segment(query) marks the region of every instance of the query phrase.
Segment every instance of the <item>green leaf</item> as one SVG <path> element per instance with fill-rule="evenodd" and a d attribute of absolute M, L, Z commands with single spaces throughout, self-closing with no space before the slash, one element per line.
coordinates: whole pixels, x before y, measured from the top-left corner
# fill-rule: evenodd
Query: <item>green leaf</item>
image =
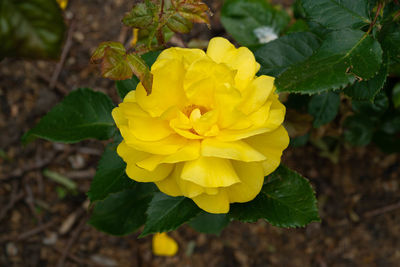
<path fill-rule="evenodd" d="M 314 21 L 330 29 L 338 29 L 349 28 L 358 29 L 370 23 L 368 4 L 368 0 L 302 0 L 302 5 L 307 16 L 312 21 Z"/>
<path fill-rule="evenodd" d="M 373 100 L 378 93 L 383 87 L 386 81 L 388 73 L 388 61 L 387 56 L 383 55 L 383 62 L 377 75 L 369 80 L 365 81 L 358 81 L 344 89 L 344 93 L 354 99 L 359 100 Z"/>
<path fill-rule="evenodd" d="M 131 79 L 116 81 L 116 86 L 118 94 L 122 100 L 123 99 L 131 90 L 135 90 L 139 81 L 139 79 L 135 76 L 134 75 Z"/>
<path fill-rule="evenodd" d="M 376 40 L 362 31 L 345 29 L 329 33 L 317 51 L 305 61 L 291 66 L 277 78 L 276 85 L 279 92 L 293 92 L 314 94 L 314 93 L 342 88 L 354 82 L 357 77 L 368 79 L 373 77 L 379 70 L 382 60 L 382 50 Z"/>
<path fill-rule="evenodd" d="M 130 27 L 142 29 L 148 27 L 152 24 L 154 16 L 156 15 L 155 13 L 157 10 L 155 6 L 152 2 L 148 1 L 144 2 L 146 3 L 139 3 L 135 5 L 134 6 L 130 12 L 125 15 L 122 21 L 124 24 Z"/>
<path fill-rule="evenodd" d="M 344 123 L 344 137 L 346 141 L 356 146 L 363 146 L 367 145 L 371 142 L 374 132 L 374 128 L 375 126 L 373 121 L 367 117 L 361 114 L 357 114 L 347 118 Z"/>
<path fill-rule="evenodd" d="M 312 97 L 309 103 L 308 110 L 309 114 L 311 114 L 314 118 L 313 124 L 314 128 L 318 128 L 323 125 L 328 123 L 333 120 L 336 116 L 339 110 L 340 104 L 340 98 L 339 94 L 332 92 L 326 92 L 319 94 Z"/>
<path fill-rule="evenodd" d="M 383 91 L 379 92 L 373 102 L 369 101 L 363 101 L 353 100 L 352 103 L 352 107 L 355 112 L 361 114 L 370 118 L 370 119 L 374 119 L 379 120 L 379 117 L 385 113 L 388 110 L 389 106 L 389 101 L 387 96 Z"/>
<path fill-rule="evenodd" d="M 272 39 L 275 36 L 279 35 L 288 24 L 290 20 L 289 15 L 283 10 L 270 4 L 266 1 L 262 0 L 226 0 L 221 11 L 221 21 L 228 33 L 232 35 L 237 42 L 244 46 L 250 46 L 260 44 Z"/>
<path fill-rule="evenodd" d="M 294 33 L 281 37 L 264 45 L 257 49 L 254 53 L 257 61 L 261 66 L 259 74 L 271 75 L 276 77 L 283 72 L 290 66 L 303 61 L 312 55 L 315 50 L 319 47 L 320 41 L 314 34 L 307 32 L 303 32 L 299 33 Z"/>
<path fill-rule="evenodd" d="M 101 63 L 101 73 L 104 78 L 108 78 L 114 80 L 125 80 L 131 78 L 133 74 L 137 76 L 143 85 L 149 95 L 151 93 L 153 77 L 151 73 L 149 68 L 146 63 L 138 54 L 134 53 L 126 53 L 125 47 L 119 42 L 102 42 L 97 48 L 93 54 L 91 58 L 91 62 L 96 64 Z"/>
<path fill-rule="evenodd" d="M 163 232 L 171 231 L 177 228 L 184 223 L 188 221 L 198 214 L 200 210 L 192 200 L 188 198 L 182 197 L 171 197 L 166 195 L 162 193 L 155 193 L 153 198 L 147 211 L 147 218 L 144 229 L 140 236 L 143 237 L 147 235 L 152 233 Z"/>
<path fill-rule="evenodd" d="M 92 201 L 102 200 L 112 193 L 134 188 L 137 184 L 136 182 L 128 177 L 125 172 L 126 166 L 125 162 L 118 155 L 115 150 L 115 145 L 110 143 L 106 148 L 98 164 L 97 171 L 91 183 L 90 191 L 87 194 L 90 200 Z"/>
<path fill-rule="evenodd" d="M 181 14 L 176 13 L 176 14 L 170 16 L 166 24 L 168 27 L 170 29 L 175 32 L 180 33 L 189 33 L 193 26 L 192 22 L 185 18 L 180 15 Z"/>
<path fill-rule="evenodd" d="M 230 220 L 227 214 L 211 214 L 204 211 L 200 213 L 194 218 L 189 222 L 189 225 L 197 231 L 202 233 L 213 234 L 219 235 L 222 230 L 229 224 Z"/>
<path fill-rule="evenodd" d="M 177 12 L 183 17 L 195 23 L 204 23 L 208 25 L 210 28 L 210 21 L 208 15 L 209 9 L 207 5 L 201 1 L 199 0 L 193 0 L 189 1 L 181 0 L 174 0 L 172 1 L 171 1 L 173 5 L 172 9 Z"/>
<path fill-rule="evenodd" d="M 62 13 L 56 1 L 52 0 L 0 0 L 0 59 L 6 56 L 11 56 L 24 57 L 36 59 L 40 58 L 47 59 L 56 59 L 60 56 L 65 31 L 65 27 Z"/>
<path fill-rule="evenodd" d="M 92 138 L 103 140 L 111 138 L 115 132 L 115 127 L 111 112 L 114 106 L 110 98 L 106 95 L 100 92 L 96 92 L 90 89 L 84 88 L 73 91 L 63 99 L 63 101 L 50 110 L 48 114 L 43 117 L 37 125 L 23 136 L 23 142 L 28 142 L 32 139 L 37 138 L 42 138 L 54 142 L 73 143 Z"/>
<path fill-rule="evenodd" d="M 302 227 L 311 222 L 320 220 L 318 214 L 318 210 L 315 197 L 314 192 L 307 179 L 301 176 L 297 173 L 281 165 L 277 170 L 268 177 L 259 195 L 253 201 L 245 203 L 238 203 L 231 205 L 231 209 L 229 213 L 230 217 L 234 219 L 246 222 L 254 222 L 261 218 L 278 227 Z"/>
<path fill-rule="evenodd" d="M 130 189 L 120 192 L 111 194 L 105 199 L 96 203 L 92 214 L 88 224 L 90 224 L 99 230 L 109 234 L 121 236 L 129 234 L 133 232 L 143 225 L 146 220 L 146 210 L 153 196 L 147 192 L 143 193 L 136 189 Z"/>
<path fill-rule="evenodd" d="M 390 57 L 400 63 L 400 22 L 389 22 L 391 23 L 384 24 L 379 34 L 379 39 L 383 49 L 389 53 Z"/>
<path fill-rule="evenodd" d="M 386 153 L 396 153 L 400 152 L 400 139 L 397 135 L 389 134 L 386 133 L 382 131 L 379 131 L 374 134 L 373 139 L 374 143 L 378 145 L 380 149 Z"/>
<path fill-rule="evenodd" d="M 132 90 L 135 90 L 139 81 L 139 79 L 135 76 L 132 77 L 132 78 L 124 80 L 116 81 L 116 86 L 118 94 L 119 95 L 122 100 L 126 95 L 128 93 Z M 142 55 L 142 58 L 146 63 L 150 68 L 153 65 L 160 53 L 160 51 L 152 51 Z"/>
<path fill-rule="evenodd" d="M 395 108 L 399 108 L 400 106 L 400 83 L 397 83 L 394 87 L 392 93 L 392 101 Z"/>

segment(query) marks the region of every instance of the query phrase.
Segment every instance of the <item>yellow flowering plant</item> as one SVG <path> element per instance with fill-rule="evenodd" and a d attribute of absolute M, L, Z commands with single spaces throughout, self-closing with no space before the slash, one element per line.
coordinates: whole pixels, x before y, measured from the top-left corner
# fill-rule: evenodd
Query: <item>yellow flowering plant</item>
<path fill-rule="evenodd" d="M 282 125 L 286 109 L 279 101 L 275 90 L 273 77 L 263 75 L 256 77 L 259 66 L 250 50 L 244 47 L 236 49 L 228 40 L 218 37 L 211 40 L 206 53 L 201 49 L 170 48 L 163 51 L 152 66 L 153 83 L 152 92 L 149 96 L 141 83 L 126 95 L 123 102 L 111 113 L 121 133 L 123 138 L 116 151 L 127 164 L 126 173 L 132 179 L 139 182 L 154 182 L 160 191 L 171 196 L 184 196 L 190 198 L 202 209 L 210 213 L 228 213 L 230 203 L 251 201 L 260 192 L 265 176 L 271 173 L 279 166 L 282 152 L 289 144 L 289 136 Z"/>
<path fill-rule="evenodd" d="M 249 48 L 237 47 L 225 38 L 215 37 L 210 40 L 206 50 L 175 47 L 166 48 L 166 31 L 185 33 L 190 31 L 193 22 L 209 24 L 208 7 L 200 0 L 154 0 L 136 4 L 122 21 L 128 26 L 146 32 L 146 40 L 141 40 L 137 46 L 126 49 L 125 45 L 115 42 L 106 42 L 99 45 L 92 57 L 92 62 L 101 64 L 101 72 L 104 77 L 116 80 L 117 91 L 122 100 L 116 107 L 107 95 L 85 88 L 71 92 L 61 103 L 56 106 L 31 130 L 24 137 L 25 141 L 38 137 L 57 142 L 72 143 L 91 138 L 102 140 L 110 140 L 100 161 L 88 195 L 94 206 L 89 223 L 100 230 L 115 235 L 126 235 L 144 226 L 141 236 L 171 231 L 186 223 L 198 231 L 208 233 L 218 233 L 233 220 L 248 222 L 264 219 L 273 225 L 281 227 L 300 227 L 319 219 L 314 192 L 307 179 L 281 164 L 282 153 L 289 146 L 289 137 L 284 125 L 286 107 L 280 102 L 274 76 L 259 74 L 263 67 Z M 159 255 L 172 255 L 176 253 L 176 249 L 165 235 L 157 234 L 153 249 Z"/>

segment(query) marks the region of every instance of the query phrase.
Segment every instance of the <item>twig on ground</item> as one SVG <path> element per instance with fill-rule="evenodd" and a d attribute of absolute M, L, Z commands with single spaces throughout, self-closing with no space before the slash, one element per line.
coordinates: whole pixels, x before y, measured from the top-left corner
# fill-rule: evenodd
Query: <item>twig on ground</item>
<path fill-rule="evenodd" d="M 63 251 L 60 259 L 58 262 L 57 267 L 63 267 L 65 263 L 65 261 L 69 253 L 69 251 L 83 229 L 86 224 L 87 220 L 87 216 L 86 216 L 82 218 L 80 223 L 79 224 L 72 233 L 70 238 L 67 242 Z"/>
<path fill-rule="evenodd" d="M 76 256 L 69 253 L 67 254 L 67 258 L 68 258 L 77 263 L 82 265 L 89 266 L 95 266 L 95 264 L 88 260 L 82 259 Z M 51 246 L 52 250 L 53 249 L 62 255 L 64 252 L 65 251 L 54 246 Z"/>
<path fill-rule="evenodd" d="M 59 219 L 55 219 L 55 220 L 50 221 L 41 225 L 26 232 L 21 234 L 22 235 L 17 236 L 16 240 L 20 241 L 28 238 L 42 232 L 46 230 L 55 224 L 58 220 Z"/>
<path fill-rule="evenodd" d="M 66 41 L 64 46 L 63 49 L 60 60 L 57 64 L 50 81 L 49 85 L 50 89 L 54 88 L 58 80 L 58 78 L 61 72 L 66 59 L 69 52 L 72 46 L 72 40 L 73 34 L 75 27 L 75 21 L 71 19 L 71 23 L 70 23 Z"/>
<path fill-rule="evenodd" d="M 42 218 L 37 214 L 36 209 L 34 204 L 35 202 L 34 196 L 31 188 L 28 181 L 25 181 L 24 184 L 26 194 L 25 201 L 31 212 L 33 216 L 34 216 L 40 226 L 42 223 Z"/>
<path fill-rule="evenodd" d="M 54 153 L 50 153 L 50 155 L 44 159 L 41 159 L 33 163 L 29 163 L 25 165 L 25 167 L 17 169 L 9 174 L 4 176 L 0 176 L 0 182 L 10 179 L 17 178 L 22 176 L 27 172 L 39 169 L 46 166 L 47 165 L 54 159 Z"/>
<path fill-rule="evenodd" d="M 363 216 L 366 218 L 368 218 L 379 215 L 396 210 L 396 209 L 400 209 L 400 202 L 395 203 L 381 208 L 376 209 L 366 212 L 365 212 Z"/>
<path fill-rule="evenodd" d="M 8 211 L 12 209 L 17 202 L 18 202 L 25 196 L 25 192 L 23 192 L 23 189 L 21 192 L 17 193 L 18 189 L 18 183 L 15 181 L 13 184 L 12 190 L 9 203 L 5 207 L 1 209 L 0 214 L 0 221 L 7 215 Z"/>

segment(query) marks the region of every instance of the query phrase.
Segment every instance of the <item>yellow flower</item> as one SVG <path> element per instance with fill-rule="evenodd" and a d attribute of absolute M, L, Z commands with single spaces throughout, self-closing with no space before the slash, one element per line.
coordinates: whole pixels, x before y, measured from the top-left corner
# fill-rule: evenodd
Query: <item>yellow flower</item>
<path fill-rule="evenodd" d="M 140 82 L 135 91 L 131 91 L 120 105 L 112 111 L 112 115 L 124 139 L 118 147 L 117 152 L 127 164 L 126 175 L 139 182 L 154 182 L 163 193 L 173 196 L 185 196 L 190 198 L 202 209 L 211 213 L 228 213 L 230 203 L 251 201 L 260 192 L 265 176 L 271 173 L 279 166 L 282 152 L 288 145 L 289 139 L 287 132 L 282 125 L 286 109 L 279 101 L 275 92 L 274 78 L 269 76 L 255 76 L 260 67 L 250 50 L 244 47 L 236 48 L 226 39 L 218 37 L 211 40 L 206 53 L 199 49 L 171 48 L 164 50 L 152 66 L 153 82 L 152 94 L 148 95 Z"/>
<path fill-rule="evenodd" d="M 154 254 L 158 256 L 173 256 L 177 253 L 178 249 L 178 246 L 175 240 L 170 237 L 165 233 L 156 233 L 153 237 L 152 243 L 153 253 Z"/>

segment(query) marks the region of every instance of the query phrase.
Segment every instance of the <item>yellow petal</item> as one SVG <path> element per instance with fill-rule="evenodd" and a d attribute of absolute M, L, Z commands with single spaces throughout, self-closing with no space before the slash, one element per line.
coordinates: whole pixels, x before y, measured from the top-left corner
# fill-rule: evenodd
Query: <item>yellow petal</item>
<path fill-rule="evenodd" d="M 186 161 L 194 160 L 200 157 L 200 142 L 195 140 L 187 142 L 187 144 L 176 152 L 170 155 L 153 155 L 141 161 L 137 162 L 137 165 L 140 167 L 150 171 L 154 170 L 159 164 L 164 163 L 176 163 Z"/>
<path fill-rule="evenodd" d="M 126 171 L 127 175 L 132 179 L 139 182 L 153 182 L 161 180 L 168 176 L 173 169 L 173 165 L 169 164 L 161 164 L 156 167 L 153 171 L 149 171 L 138 167 L 136 163 L 144 159 L 150 155 L 144 152 L 138 151 L 130 147 L 123 140 L 118 147 L 117 152 L 121 157 L 127 164 Z"/>
<path fill-rule="evenodd" d="M 203 50 L 199 49 L 189 49 L 185 48 L 173 47 L 174 48 L 170 48 L 163 50 L 163 51 L 159 56 L 156 62 L 156 65 L 151 69 L 159 67 L 157 65 L 157 61 L 160 60 L 164 59 L 173 60 L 182 60 L 184 63 L 186 69 L 189 66 L 195 61 L 201 58 L 206 56 L 205 52 Z"/>
<path fill-rule="evenodd" d="M 135 103 L 136 101 L 136 93 L 135 89 L 137 88 L 132 88 L 132 90 L 127 93 L 123 100 L 124 103 L 131 102 L 131 103 Z"/>
<path fill-rule="evenodd" d="M 153 238 L 152 243 L 154 256 L 155 255 L 160 256 L 173 256 L 177 253 L 178 249 L 178 245 L 176 241 L 170 237 L 165 233 L 158 233 L 153 236 Z"/>
<path fill-rule="evenodd" d="M 246 47 L 241 47 L 237 49 L 226 39 L 221 37 L 218 37 L 211 39 L 207 50 L 207 55 L 211 58 L 218 63 L 225 63 L 233 69 L 238 71 L 235 77 L 235 81 L 236 87 L 240 90 L 244 90 L 248 85 L 254 77 L 257 72 L 259 68 L 259 64 L 255 60 L 253 53 Z"/>
<path fill-rule="evenodd" d="M 68 4 L 68 0 L 57 0 L 57 1 L 59 5 L 62 10 L 65 10 Z"/>
<path fill-rule="evenodd" d="M 195 183 L 203 187 L 224 187 L 229 186 L 236 183 L 240 181 L 233 168 L 230 160 L 218 158 L 210 157 L 200 157 L 199 159 L 192 161 L 186 162 L 183 168 L 181 176 L 182 179 Z"/>
<path fill-rule="evenodd" d="M 249 114 L 260 108 L 267 100 L 270 95 L 274 90 L 274 79 L 276 78 L 269 76 L 263 75 L 258 77 L 252 81 L 249 87 L 243 92 L 244 94 L 243 101 L 240 105 L 240 110 L 245 114 Z"/>
<path fill-rule="evenodd" d="M 144 141 L 157 141 L 166 138 L 173 133 L 173 132 L 169 125 L 169 122 L 158 118 L 153 118 L 149 117 L 145 118 L 141 117 L 135 117 L 134 119 L 130 119 L 129 124 L 129 128 L 133 135 L 137 138 Z"/>
<path fill-rule="evenodd" d="M 187 101 L 183 89 L 183 85 L 184 69 L 182 61 L 176 60 L 169 60 L 165 59 L 157 62 L 157 68 L 152 68 L 153 80 L 152 92 L 149 96 L 140 82 L 136 90 L 136 99 L 138 104 L 153 117 L 158 117 L 165 111 L 171 107 L 176 106 L 180 107 Z"/>
<path fill-rule="evenodd" d="M 202 194 L 191 199 L 196 203 L 196 205 L 207 212 L 217 214 L 225 213 L 229 212 L 229 202 L 228 195 L 225 190 L 219 190 L 219 192 L 218 193 L 214 195 Z"/>
<path fill-rule="evenodd" d="M 127 125 L 128 123 L 128 121 L 126 117 L 124 116 L 123 111 L 121 108 L 117 107 L 112 110 L 112 116 L 118 128 L 119 127 L 122 125 Z"/>
<path fill-rule="evenodd" d="M 176 134 L 173 134 L 164 139 L 159 140 L 155 141 L 144 141 L 137 138 L 127 126 L 122 125 L 119 129 L 126 143 L 136 149 L 142 151 L 153 154 L 164 155 L 169 155 L 174 153 L 184 146 L 185 146 L 188 140 Z"/>
<path fill-rule="evenodd" d="M 260 162 L 254 162 L 248 163 L 237 161 L 236 160 L 233 164 L 236 172 L 240 178 L 241 182 L 233 185 L 227 188 L 226 190 L 228 194 L 230 202 L 247 202 L 253 200 L 258 194 L 261 190 L 264 180 L 264 176 L 263 167 Z"/>
<path fill-rule="evenodd" d="M 234 45 L 230 43 L 227 39 L 220 37 L 215 37 L 210 40 L 207 50 L 207 55 L 216 62 L 219 63 L 223 62 L 227 55 L 232 54 L 234 53 L 236 49 Z"/>
<path fill-rule="evenodd" d="M 203 141 L 201 145 L 201 152 L 202 156 L 209 157 L 215 157 L 222 158 L 231 159 L 248 162 L 253 161 L 262 161 L 266 159 L 265 156 L 246 143 L 242 141 L 230 142 L 223 142 L 213 138 L 208 138 Z"/>
<path fill-rule="evenodd" d="M 262 162 L 264 170 L 264 176 L 268 175 L 274 171 L 279 165 L 281 160 L 281 156 L 284 149 L 286 149 L 289 143 L 289 137 L 286 130 L 282 125 L 279 128 L 271 132 L 253 136 L 244 140 L 247 143 L 262 153 L 266 158 L 266 160 Z"/>
<path fill-rule="evenodd" d="M 169 176 L 162 180 L 155 182 L 160 191 L 166 194 L 174 197 L 177 196 L 181 196 L 183 195 L 177 183 L 177 180 L 180 179 L 180 175 L 181 173 L 182 167 L 179 167 L 179 164 L 176 164 L 174 169 L 170 174 Z"/>

